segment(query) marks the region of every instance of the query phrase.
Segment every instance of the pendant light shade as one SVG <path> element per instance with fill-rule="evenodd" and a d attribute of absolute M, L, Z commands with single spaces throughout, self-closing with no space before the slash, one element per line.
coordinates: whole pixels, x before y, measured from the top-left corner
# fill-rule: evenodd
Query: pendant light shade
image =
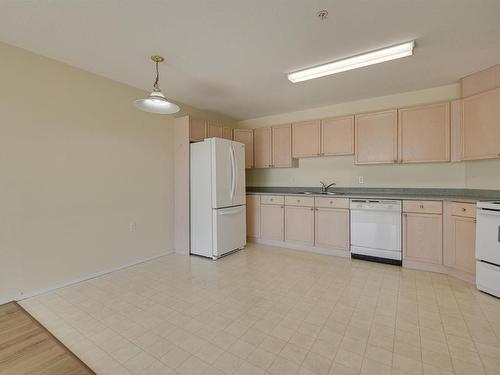
<path fill-rule="evenodd" d="M 140 109 L 147 112 L 161 114 L 172 114 L 177 112 L 181 109 L 177 105 L 168 101 L 163 94 L 159 86 L 159 73 L 158 64 L 164 61 L 164 58 L 160 56 L 152 56 L 151 59 L 155 62 L 156 72 L 156 77 L 155 81 L 153 85 L 153 90 L 151 94 L 147 98 L 143 99 L 135 100 L 134 103 L 135 106 Z"/>

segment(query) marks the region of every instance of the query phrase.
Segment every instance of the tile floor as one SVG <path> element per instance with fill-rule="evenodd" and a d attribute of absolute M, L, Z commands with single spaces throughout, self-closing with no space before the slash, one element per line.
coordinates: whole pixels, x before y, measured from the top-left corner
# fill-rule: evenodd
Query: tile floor
<path fill-rule="evenodd" d="M 500 300 L 478 292 L 474 286 L 444 275 L 323 255 L 298 252 L 259 245 L 249 245 L 245 250 L 215 262 L 196 257 L 171 255 L 23 301 L 22 305 L 98 374 L 256 375 L 399 374 L 500 374 Z"/>

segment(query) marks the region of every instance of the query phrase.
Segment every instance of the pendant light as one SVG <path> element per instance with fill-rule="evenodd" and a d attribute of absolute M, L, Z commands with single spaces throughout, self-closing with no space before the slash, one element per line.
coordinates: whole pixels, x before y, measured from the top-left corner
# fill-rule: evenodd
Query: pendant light
<path fill-rule="evenodd" d="M 144 99 L 135 100 L 134 105 L 141 110 L 148 112 L 160 114 L 172 114 L 177 112 L 181 109 L 177 105 L 168 101 L 163 94 L 159 86 L 159 71 L 158 64 L 164 61 L 164 57 L 155 55 L 151 56 L 151 60 L 155 62 L 156 72 L 156 78 L 153 85 L 153 90 L 149 97 Z"/>

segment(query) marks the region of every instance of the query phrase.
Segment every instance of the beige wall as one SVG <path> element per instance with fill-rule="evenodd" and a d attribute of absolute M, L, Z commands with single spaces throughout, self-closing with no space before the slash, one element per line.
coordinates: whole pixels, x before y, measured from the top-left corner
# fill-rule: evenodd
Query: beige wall
<path fill-rule="evenodd" d="M 0 43 L 0 272 L 0 301 L 47 288 L 173 250 L 173 117 L 143 113 L 132 106 L 132 100 L 145 96 L 145 92 L 89 73 L 26 51 Z M 136 222 L 136 233 L 128 232 L 130 222 Z M 194 111 L 191 107 L 183 106 L 184 112 Z"/>
<path fill-rule="evenodd" d="M 474 189 L 485 189 L 500 190 L 500 159 L 494 159 L 490 160 L 471 161 L 466 163 L 466 187 Z"/>
<path fill-rule="evenodd" d="M 500 189 L 500 173 L 494 173 L 500 169 L 500 161 L 491 161 L 406 165 L 389 165 L 355 166 L 351 156 L 300 159 L 297 164 L 297 168 L 281 169 L 263 169 L 247 170 L 247 186 L 319 186 L 319 180 L 331 182 L 335 181 L 338 186 L 350 187 L 354 186 L 375 187 L 434 187 L 461 188 L 465 187 L 491 189 Z M 384 109 L 416 105 L 440 101 L 455 99 L 460 96 L 460 90 L 459 83 L 435 88 L 367 99 L 307 110 L 241 121 L 239 127 L 259 127 L 326 117 L 360 113 Z M 364 185 L 359 184 L 360 175 L 364 180 Z"/>

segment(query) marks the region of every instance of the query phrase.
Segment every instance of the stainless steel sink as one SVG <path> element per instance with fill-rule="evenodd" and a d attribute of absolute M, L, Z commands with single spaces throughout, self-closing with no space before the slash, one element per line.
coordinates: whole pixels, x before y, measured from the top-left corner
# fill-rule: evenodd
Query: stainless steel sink
<path fill-rule="evenodd" d="M 337 195 L 340 193 L 334 192 L 322 192 L 306 191 L 302 191 L 304 192 L 299 192 L 299 194 L 312 195 Z"/>

